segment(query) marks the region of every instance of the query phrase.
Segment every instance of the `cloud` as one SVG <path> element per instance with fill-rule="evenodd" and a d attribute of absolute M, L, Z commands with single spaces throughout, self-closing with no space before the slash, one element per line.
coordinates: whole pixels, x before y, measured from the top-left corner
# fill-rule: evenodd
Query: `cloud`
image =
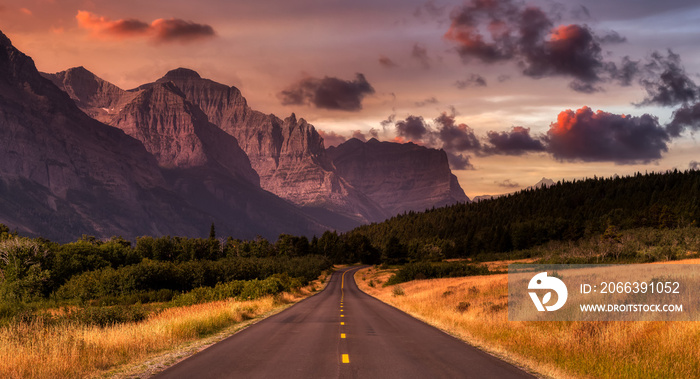
<path fill-rule="evenodd" d="M 614 31 L 610 31 L 605 34 L 601 36 L 597 37 L 598 41 L 604 44 L 618 44 L 627 42 L 627 38 L 619 34 L 618 32 Z"/>
<path fill-rule="evenodd" d="M 691 106 L 684 106 L 674 111 L 672 120 L 667 126 L 666 128 L 669 134 L 673 137 L 678 137 L 687 128 L 698 130 L 700 130 L 700 103 L 697 103 Z"/>
<path fill-rule="evenodd" d="M 691 161 L 689 164 L 689 169 L 693 170 L 697 170 L 700 169 L 700 162 L 695 161 Z"/>
<path fill-rule="evenodd" d="M 457 80 L 454 85 L 459 89 L 464 89 L 470 87 L 483 87 L 487 86 L 486 80 L 483 76 L 476 74 L 471 74 L 470 77 L 464 80 Z"/>
<path fill-rule="evenodd" d="M 432 104 L 436 104 L 439 102 L 434 96 L 418 102 L 415 102 L 415 106 L 417 107 L 421 107 Z"/>
<path fill-rule="evenodd" d="M 431 60 L 428 55 L 426 47 L 421 46 L 417 43 L 412 47 L 411 57 L 419 62 L 424 69 L 429 69 L 431 66 Z"/>
<path fill-rule="evenodd" d="M 362 109 L 362 101 L 365 96 L 376 92 L 373 88 L 367 81 L 363 74 L 357 73 L 355 80 L 345 80 L 332 77 L 325 77 L 321 79 L 312 77 L 306 77 L 291 85 L 286 89 L 282 91 L 278 95 L 283 105 L 312 105 L 318 108 L 334 110 L 357 111 Z"/>
<path fill-rule="evenodd" d="M 388 116 L 387 119 L 381 121 L 380 124 L 382 128 L 382 130 L 386 133 L 387 128 L 393 125 L 394 125 L 395 120 L 396 118 L 396 114 L 392 114 Z"/>
<path fill-rule="evenodd" d="M 474 170 L 474 167 L 470 161 L 470 157 L 466 155 L 462 154 L 457 154 L 449 152 L 445 152 L 448 158 L 448 162 L 452 170 Z"/>
<path fill-rule="evenodd" d="M 481 148 L 481 144 L 471 128 L 464 124 L 456 124 L 454 114 L 443 113 L 433 121 L 432 125 L 425 121 L 423 117 L 410 115 L 403 120 L 396 121 L 395 125 L 397 137 L 394 141 L 403 143 L 408 142 L 414 142 L 431 148 L 442 149 L 446 152 L 449 161 L 452 168 L 458 170 L 469 169 L 473 169 L 473 165 L 470 162 L 470 156 L 462 154 L 467 151 L 477 151 Z"/>
<path fill-rule="evenodd" d="M 530 129 L 518 126 L 512 128 L 510 132 L 504 132 L 488 131 L 487 138 L 489 145 L 485 146 L 484 151 L 485 154 L 491 154 L 514 155 L 519 156 L 531 152 L 538 152 L 545 151 L 546 147 L 540 138 L 533 138 L 530 134 Z"/>
<path fill-rule="evenodd" d="M 96 15 L 90 12 L 79 10 L 76 16 L 79 27 L 90 31 L 93 35 L 98 37 L 125 38 L 135 38 L 139 37 L 148 38 L 157 43 L 164 43 L 175 42 L 188 43 L 203 39 L 215 37 L 215 31 L 211 26 L 173 18 L 169 19 L 157 19 L 150 23 L 151 24 L 135 19 L 129 19 L 111 20 L 105 17 Z"/>
<path fill-rule="evenodd" d="M 172 19 L 159 19 L 152 22 L 151 27 L 155 32 L 155 39 L 160 42 L 190 42 L 204 38 L 213 37 L 215 34 L 213 28 L 208 25 L 199 24 L 179 19 L 170 18 Z"/>
<path fill-rule="evenodd" d="M 473 0 L 465 5 L 455 8 L 451 14 L 451 25 L 443 37 L 456 44 L 456 51 L 466 63 L 473 59 L 488 63 L 503 61 L 513 61 L 521 68 L 523 74 L 535 78 L 555 76 L 565 76 L 573 79 L 571 88 L 580 92 L 595 92 L 601 90 L 596 84 L 611 76 L 608 70 L 616 68 L 614 64 L 604 61 L 600 43 L 622 42 L 624 38 L 612 30 L 602 37 L 596 37 L 588 26 L 575 24 L 554 26 L 553 16 L 548 15 L 540 8 L 510 1 Z"/>
<path fill-rule="evenodd" d="M 661 153 L 668 150 L 666 143 L 669 139 L 669 135 L 663 127 L 659 125 L 657 118 L 647 114 L 637 117 L 613 114 L 601 111 L 594 112 L 588 107 L 583 107 L 575 111 L 567 110 L 560 113 L 556 122 L 552 123 L 546 137 L 547 149 L 556 159 L 564 161 L 601 161 L 614 162 L 618 164 L 628 164 L 653 161 L 661 158 Z"/>
<path fill-rule="evenodd" d="M 328 132 L 318 129 L 318 133 L 323 139 L 324 143 L 324 147 L 327 148 L 332 146 L 336 146 L 341 144 L 347 140 L 347 138 L 332 131 L 328 131 Z"/>
<path fill-rule="evenodd" d="M 427 125 L 422 117 L 418 116 L 409 116 L 404 120 L 400 120 L 395 124 L 397 135 L 405 138 L 412 141 L 421 142 L 425 136 L 429 134 L 430 132 L 429 126 Z"/>
<path fill-rule="evenodd" d="M 689 77 L 684 68 L 681 64 L 679 55 L 669 50 L 665 57 L 658 52 L 654 52 L 644 68 L 644 76 L 640 82 L 647 92 L 647 96 L 642 102 L 636 105 L 642 106 L 650 105 L 673 106 L 690 103 L 700 99 L 700 90 L 693 80 Z"/>
<path fill-rule="evenodd" d="M 27 8 L 19 8 L 20 12 L 28 16 L 32 16 L 33 14 L 33 12 Z"/>
<path fill-rule="evenodd" d="M 495 184 L 500 187 L 510 189 L 515 188 L 519 188 L 521 184 L 512 181 L 511 179 L 506 179 L 500 182 L 498 181 L 494 181 L 494 185 Z"/>
<path fill-rule="evenodd" d="M 378 61 L 381 66 L 385 68 L 394 68 L 399 67 L 397 66 L 399 65 L 389 58 L 385 56 L 381 55 Z"/>
<path fill-rule="evenodd" d="M 478 150 L 481 148 L 481 144 L 471 128 L 465 124 L 456 124 L 454 116 L 448 115 L 446 113 L 442 113 L 435 121 L 438 126 L 437 136 L 442 143 L 442 148 L 448 151 L 457 151 L 461 152 L 469 150 Z"/>

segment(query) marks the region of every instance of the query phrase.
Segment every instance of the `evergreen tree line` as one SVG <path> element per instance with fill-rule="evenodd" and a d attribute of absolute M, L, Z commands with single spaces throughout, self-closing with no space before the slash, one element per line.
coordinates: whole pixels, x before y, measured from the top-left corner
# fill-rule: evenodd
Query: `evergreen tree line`
<path fill-rule="evenodd" d="M 700 225 L 700 170 L 683 171 L 674 170 L 666 173 L 637 174 L 626 177 L 598 178 L 560 182 L 548 188 L 532 189 L 486 201 L 455 205 L 423 212 L 410 212 L 392 218 L 384 222 L 359 227 L 341 236 L 340 240 L 367 240 L 372 248 L 380 250 L 381 261 L 392 263 L 412 261 L 438 261 L 445 258 L 461 258 L 494 253 L 504 253 L 531 248 L 552 241 L 576 241 L 581 239 L 629 229 L 644 228 L 665 229 Z"/>

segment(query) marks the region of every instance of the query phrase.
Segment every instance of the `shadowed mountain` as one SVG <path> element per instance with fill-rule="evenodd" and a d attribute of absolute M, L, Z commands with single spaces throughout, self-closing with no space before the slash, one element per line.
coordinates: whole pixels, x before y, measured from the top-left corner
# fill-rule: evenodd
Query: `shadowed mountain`
<path fill-rule="evenodd" d="M 72 96 L 85 96 L 84 101 L 77 101 L 39 74 L 32 60 L 14 48 L 3 34 L 0 43 L 0 110 L 0 222 L 26 233 L 65 242 L 87 233 L 103 238 L 118 234 L 131 239 L 140 235 L 161 235 L 206 236 L 211 222 L 215 222 L 220 233 L 251 239 L 259 234 L 272 239 L 281 233 L 310 235 L 325 230 L 322 226 L 297 208 L 260 188 L 258 177 L 234 138 L 208 122 L 206 116 L 195 106 L 185 100 L 181 92 L 171 84 L 164 84 L 147 90 L 124 92 L 81 69 L 49 76 L 60 84 L 69 83 Z M 125 131 L 97 122 L 78 108 L 76 103 L 86 107 L 110 109 L 110 121 Z"/>
<path fill-rule="evenodd" d="M 216 165 L 225 167 L 230 175 L 239 179 L 243 178 L 298 206 L 322 224 L 334 229 L 346 230 L 363 223 L 380 221 L 406 210 L 419 210 L 468 200 L 450 171 L 444 153 L 411 145 L 404 148 L 395 148 L 400 144 L 374 144 L 373 154 L 391 158 L 385 162 L 384 171 L 376 170 L 365 174 L 374 185 L 368 185 L 357 178 L 360 174 L 352 170 L 342 176 L 324 146 L 323 140 L 312 125 L 292 114 L 284 120 L 251 109 L 238 89 L 203 78 L 194 71 L 182 68 L 172 70 L 156 82 L 143 85 L 134 90 L 123 91 L 79 67 L 55 74 L 45 74 L 70 94 L 86 113 L 97 116 L 143 142 L 147 150 L 155 156 L 163 170 L 177 170 Z M 389 181 L 380 185 L 394 162 L 399 163 Z M 365 162 L 356 162 L 363 167 L 374 169 Z M 397 189 L 401 189 L 402 198 L 394 196 Z M 399 156 L 408 152 L 412 158 L 405 159 Z M 349 164 L 353 158 L 338 160 Z M 166 175 L 172 183 L 180 183 L 170 176 Z M 241 165 L 245 154 L 248 165 Z M 220 151 L 217 157 L 212 156 L 212 151 Z M 253 176 L 246 167 L 253 167 Z M 382 155 L 381 149 L 389 150 Z"/>
<path fill-rule="evenodd" d="M 394 215 L 409 211 L 421 211 L 436 207 L 469 201 L 454 175 L 450 171 L 445 151 L 423 147 L 412 143 L 403 144 L 390 142 L 381 142 L 375 139 L 364 142 L 353 138 L 336 147 L 328 148 L 328 155 L 333 161 L 337 172 L 343 179 L 385 208 L 388 212 Z"/>
<path fill-rule="evenodd" d="M 154 159 L 139 142 L 119 130 L 96 121 L 82 112 L 66 94 L 39 74 L 32 60 L 12 46 L 11 41 L 0 32 L 0 116 L 0 222 L 26 233 L 64 241 L 88 234 L 106 237 L 117 235 L 128 237 L 145 234 L 203 234 L 210 219 L 207 215 L 191 207 L 170 190 Z"/>

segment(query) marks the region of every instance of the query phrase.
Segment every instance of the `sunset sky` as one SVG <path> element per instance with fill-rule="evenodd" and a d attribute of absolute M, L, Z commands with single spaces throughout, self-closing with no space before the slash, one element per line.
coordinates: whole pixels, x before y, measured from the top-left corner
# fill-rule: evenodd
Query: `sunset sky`
<path fill-rule="evenodd" d="M 468 196 L 509 192 L 532 185 L 544 177 L 556 180 L 698 167 L 700 146 L 694 135 L 700 128 L 700 12 L 698 0 L 495 1 L 323 0 L 196 1 L 0 0 L 0 28 L 20 50 L 33 57 L 39 71 L 55 72 L 79 65 L 126 90 L 153 81 L 175 67 L 188 67 L 213 80 L 238 87 L 254 109 L 284 117 L 293 112 L 311 122 L 326 137 L 326 147 L 353 136 L 412 142 L 447 150 L 453 170 Z"/>

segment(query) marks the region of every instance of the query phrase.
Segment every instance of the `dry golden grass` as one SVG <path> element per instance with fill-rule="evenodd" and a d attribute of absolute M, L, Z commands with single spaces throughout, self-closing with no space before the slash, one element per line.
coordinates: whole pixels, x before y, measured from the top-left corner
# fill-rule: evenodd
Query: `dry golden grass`
<path fill-rule="evenodd" d="M 248 301 L 227 300 L 183 307 L 171 308 L 150 317 L 142 322 L 103 327 L 65 324 L 52 326 L 39 323 L 21 324 L 0 328 L 0 378 L 78 378 L 102 376 L 120 366 L 132 366 L 129 376 L 133 376 L 133 367 L 164 352 L 173 350 L 221 331 L 228 330 L 232 333 L 239 329 L 235 325 L 255 318 L 274 313 L 293 303 L 309 296 L 325 283 L 318 281 L 294 294 L 287 293 Z M 190 355 L 199 349 L 189 349 Z"/>
<path fill-rule="evenodd" d="M 465 341 L 539 375 L 551 377 L 600 378 L 698 378 L 700 374 L 700 322 L 515 322 L 507 320 L 507 275 L 499 275 L 413 281 L 399 284 L 405 294 L 396 296 L 393 286 L 383 287 L 377 284 L 385 283 L 391 273 L 370 268 L 362 270 L 355 275 L 359 287 L 369 294 Z M 681 263 L 697 263 L 685 260 Z"/>

